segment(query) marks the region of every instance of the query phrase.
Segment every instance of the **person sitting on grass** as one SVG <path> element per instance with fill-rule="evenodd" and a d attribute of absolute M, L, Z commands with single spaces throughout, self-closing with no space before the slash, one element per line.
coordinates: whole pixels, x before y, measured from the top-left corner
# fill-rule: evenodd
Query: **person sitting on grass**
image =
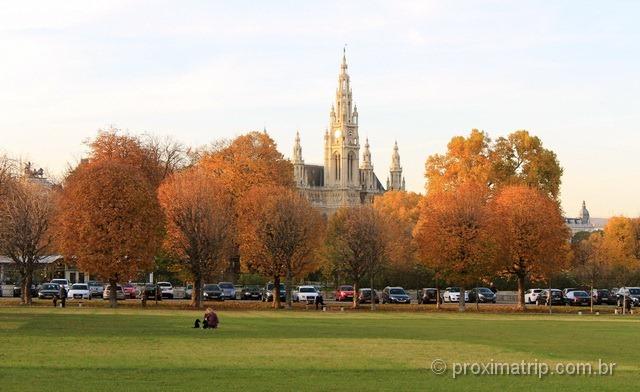
<path fill-rule="evenodd" d="M 203 328 L 206 329 L 216 329 L 218 326 L 219 322 L 218 318 L 216 314 L 213 310 L 212 308 L 207 308 L 205 312 L 203 323 Z"/>

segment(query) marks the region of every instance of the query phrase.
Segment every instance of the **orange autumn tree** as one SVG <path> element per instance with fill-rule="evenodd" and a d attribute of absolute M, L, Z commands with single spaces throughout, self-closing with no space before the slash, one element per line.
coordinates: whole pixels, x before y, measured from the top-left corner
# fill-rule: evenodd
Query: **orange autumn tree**
<path fill-rule="evenodd" d="M 412 234 L 420 216 L 420 203 L 422 196 L 416 193 L 411 192 L 389 191 L 383 195 L 375 198 L 373 206 L 376 211 L 385 217 L 386 222 L 388 222 L 390 239 L 389 259 L 395 266 L 406 269 L 413 266 L 416 259 L 416 248 Z"/>
<path fill-rule="evenodd" d="M 609 219 L 603 231 L 602 245 L 602 249 L 611 266 L 612 272 L 616 285 L 621 286 L 625 286 L 629 284 L 629 277 L 640 268 L 640 220 L 621 216 L 617 216 Z"/>
<path fill-rule="evenodd" d="M 285 276 L 287 305 L 291 308 L 291 290 L 293 278 L 302 276 L 314 270 L 318 264 L 317 252 L 322 242 L 323 222 L 320 213 L 299 193 L 287 187 L 277 186 L 260 186 L 249 190 L 241 201 L 238 207 L 239 218 L 238 225 L 238 241 L 240 245 L 241 262 L 246 270 L 254 271 L 273 278 L 274 288 L 274 308 L 280 308 L 280 279 Z"/>
<path fill-rule="evenodd" d="M 372 282 L 375 274 L 389 258 L 391 252 L 389 226 L 386 218 L 370 205 L 362 205 L 354 207 L 343 207 L 331 216 L 328 223 L 325 247 L 325 257 L 331 265 L 333 270 L 347 277 L 352 282 L 354 289 L 353 308 L 358 307 L 358 294 L 359 282 L 368 275 Z M 375 305 L 375 301 L 372 301 L 372 309 Z"/>
<path fill-rule="evenodd" d="M 195 308 L 201 308 L 202 288 L 204 280 L 223 270 L 226 265 L 226 259 L 231 252 L 235 233 L 235 221 L 233 200 L 230 194 L 215 176 L 199 167 L 194 167 L 174 174 L 165 180 L 158 190 L 159 200 L 165 216 L 166 226 L 165 248 L 173 258 L 178 266 L 194 282 L 194 292 L 191 303 Z"/>
<path fill-rule="evenodd" d="M 95 161 L 81 164 L 65 179 L 60 197 L 59 212 L 57 223 L 59 246 L 66 259 L 77 263 L 79 268 L 108 281 L 111 288 L 111 307 L 117 307 L 115 286 L 120 282 L 135 278 L 141 273 L 152 269 L 156 252 L 160 246 L 162 235 L 162 214 L 154 190 L 143 173 L 136 167 L 118 162 L 106 161 Z"/>
<path fill-rule="evenodd" d="M 276 142 L 265 132 L 251 132 L 240 136 L 228 143 L 223 144 L 210 151 L 204 153 L 198 164 L 215 174 L 238 202 L 251 189 L 256 186 L 275 185 L 289 187 L 293 187 L 293 166 L 277 149 Z"/>
<path fill-rule="evenodd" d="M 448 144 L 446 154 L 436 154 L 428 157 L 426 164 L 427 193 L 446 191 L 452 191 L 462 184 L 469 182 L 491 185 L 492 159 L 491 140 L 485 132 L 473 129 L 468 137 L 460 136 L 453 137 Z"/>
<path fill-rule="evenodd" d="M 472 183 L 463 183 L 454 190 L 442 192 L 430 192 L 424 200 L 420 217 L 415 229 L 414 235 L 422 262 L 428 267 L 440 273 L 460 286 L 460 300 L 459 307 L 460 311 L 465 311 L 465 300 L 464 296 L 465 288 L 474 283 L 481 277 L 485 275 L 490 268 L 494 248 L 489 229 L 489 210 L 487 204 L 486 188 L 482 184 Z"/>
<path fill-rule="evenodd" d="M 495 268 L 504 275 L 516 278 L 518 287 L 518 309 L 525 310 L 524 293 L 525 283 L 528 278 L 538 279 L 544 275 L 548 275 L 553 271 L 559 271 L 566 267 L 569 257 L 569 245 L 570 233 L 566 225 L 557 202 L 541 190 L 522 185 L 505 186 L 491 202 L 491 233 L 497 244 L 497 252 L 495 260 Z"/>
<path fill-rule="evenodd" d="M 473 128 L 468 137 L 460 136 L 453 137 L 449 143 L 445 154 L 436 154 L 429 157 L 426 164 L 427 192 L 453 190 L 460 184 L 468 181 L 484 184 L 493 193 L 499 191 L 501 187 L 518 184 L 537 187 L 555 199 L 558 198 L 563 171 L 554 152 L 544 147 L 542 141 L 525 130 L 516 131 L 505 137 L 498 138 L 494 143 L 486 133 Z"/>
<path fill-rule="evenodd" d="M 138 168 L 147 179 L 154 189 L 158 187 L 163 179 L 187 164 L 187 150 L 182 144 L 167 137 L 162 138 L 146 135 L 141 136 L 129 134 L 119 129 L 111 128 L 100 130 L 94 139 L 86 142 L 90 149 L 88 158 L 92 161 L 108 161 L 124 163 Z"/>
<path fill-rule="evenodd" d="M 219 142 L 209 150 L 199 153 L 197 164 L 217 177 L 224 187 L 232 196 L 236 207 L 252 188 L 260 186 L 281 186 L 293 189 L 293 166 L 277 149 L 276 142 L 265 132 L 250 132 L 236 138 L 229 142 Z M 229 266 L 236 264 L 239 259 L 239 244 L 235 243 L 235 250 L 230 258 Z M 240 213 L 236 211 L 236 219 Z"/>
<path fill-rule="evenodd" d="M 389 225 L 389 262 L 385 266 L 385 276 L 392 279 L 396 277 L 401 278 L 411 276 L 415 279 L 427 272 L 423 270 L 423 264 L 418 261 L 416 244 L 413 238 L 412 234 L 420 214 L 420 202 L 423 197 L 413 192 L 389 191 L 375 198 L 373 206 Z"/>

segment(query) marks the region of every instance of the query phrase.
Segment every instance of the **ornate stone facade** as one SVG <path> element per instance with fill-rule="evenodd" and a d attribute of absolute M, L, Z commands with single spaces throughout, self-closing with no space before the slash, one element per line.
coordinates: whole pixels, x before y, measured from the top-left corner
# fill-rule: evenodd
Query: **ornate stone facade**
<path fill-rule="evenodd" d="M 335 102 L 330 110 L 329 126 L 324 133 L 324 165 L 306 165 L 303 159 L 299 131 L 296 135 L 293 151 L 292 161 L 294 168 L 294 179 L 299 190 L 318 208 L 328 215 L 334 212 L 340 207 L 357 205 L 365 203 L 372 203 L 375 196 L 382 194 L 388 190 L 405 190 L 405 185 L 397 142 L 393 148 L 392 161 L 386 190 L 375 173 L 371 158 L 369 139 L 365 140 L 362 161 L 360 161 L 360 142 L 357 106 L 353 102 L 347 63 L 344 52 L 335 95 Z"/>
<path fill-rule="evenodd" d="M 579 232 L 592 232 L 598 230 L 591 222 L 589 212 L 586 207 L 586 203 L 587 202 L 583 201 L 581 209 L 579 213 L 579 217 L 575 218 L 565 217 L 565 221 L 567 225 L 570 229 L 573 235 Z"/>

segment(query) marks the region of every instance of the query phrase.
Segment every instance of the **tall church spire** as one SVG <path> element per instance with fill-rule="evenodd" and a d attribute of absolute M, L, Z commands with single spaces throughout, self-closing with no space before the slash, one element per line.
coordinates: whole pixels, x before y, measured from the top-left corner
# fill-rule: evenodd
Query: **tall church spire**
<path fill-rule="evenodd" d="M 292 161 L 294 164 L 297 163 L 302 163 L 304 162 L 302 158 L 302 150 L 300 140 L 300 135 L 298 130 L 296 133 L 296 135 L 293 150 L 293 157 Z"/>
<path fill-rule="evenodd" d="M 296 134 L 293 150 L 292 163 L 294 167 L 294 181 L 297 186 L 304 187 L 306 184 L 306 173 L 305 168 L 304 161 L 302 157 L 302 149 L 300 141 L 300 135 L 298 130 Z"/>
<path fill-rule="evenodd" d="M 359 157 L 358 113 L 353 102 L 345 50 L 343 48 L 343 55 L 338 78 L 338 86 L 335 92 L 335 101 L 330 112 L 329 139 L 325 139 L 325 185 L 330 187 L 347 188 L 360 188 L 361 177 L 359 173 Z"/>
<path fill-rule="evenodd" d="M 388 182 L 388 186 L 389 190 L 405 190 L 405 182 L 402 176 L 403 170 L 401 165 L 398 145 L 396 140 L 394 146 L 392 156 L 392 161 L 390 169 L 390 176 Z"/>

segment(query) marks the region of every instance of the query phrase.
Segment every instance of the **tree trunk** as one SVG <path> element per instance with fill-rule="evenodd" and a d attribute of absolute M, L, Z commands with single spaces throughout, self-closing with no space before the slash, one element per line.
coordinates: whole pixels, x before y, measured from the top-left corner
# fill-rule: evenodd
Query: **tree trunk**
<path fill-rule="evenodd" d="M 32 274 L 31 272 L 28 272 L 24 280 L 25 287 L 24 290 L 23 294 L 24 302 L 26 305 L 32 305 L 32 298 L 30 289 L 32 285 L 33 281 Z"/>
<path fill-rule="evenodd" d="M 436 309 L 439 310 L 441 309 L 441 301 L 439 283 L 438 278 L 438 274 L 436 271 L 435 277 L 436 295 L 437 296 L 436 301 Z"/>
<path fill-rule="evenodd" d="M 551 280 L 549 280 L 549 284 L 548 299 L 547 299 L 548 301 L 549 313 L 552 314 L 552 297 Z"/>
<path fill-rule="evenodd" d="M 459 304 L 459 312 L 463 312 L 466 310 L 465 305 L 465 289 L 464 287 L 460 287 Z"/>
<path fill-rule="evenodd" d="M 280 299 L 280 276 L 275 276 L 274 278 L 273 299 L 273 308 L 276 309 L 280 309 L 281 304 Z"/>
<path fill-rule="evenodd" d="M 517 298 L 517 304 L 516 309 L 522 311 L 526 310 L 525 309 L 524 292 L 525 281 L 525 277 L 523 274 L 519 274 L 517 278 L 517 287 L 518 291 Z"/>
<path fill-rule="evenodd" d="M 375 300 L 374 279 L 374 275 L 375 274 L 371 273 L 370 281 L 371 297 L 370 295 L 371 305 L 371 311 L 375 311 L 376 307 L 375 306 Z M 355 293 L 354 291 L 354 295 L 355 297 Z"/>
<path fill-rule="evenodd" d="M 191 299 L 191 305 L 197 309 L 200 309 L 202 306 L 202 286 L 203 280 L 201 275 L 197 275 L 199 276 L 195 276 L 192 292 Z"/>
<path fill-rule="evenodd" d="M 110 307 L 112 308 L 116 308 L 117 306 L 117 280 L 113 279 L 109 279 L 110 289 Z"/>
<path fill-rule="evenodd" d="M 291 271 L 287 269 L 285 286 L 286 296 L 287 309 L 291 309 L 293 308 L 292 303 L 292 293 L 291 289 L 292 285 L 292 280 Z"/>
<path fill-rule="evenodd" d="M 594 310 L 593 290 L 593 282 L 591 282 L 590 289 L 590 313 L 593 314 Z"/>
<path fill-rule="evenodd" d="M 476 290 L 475 295 L 476 311 L 479 311 L 479 291 Z"/>
<path fill-rule="evenodd" d="M 359 288 L 357 282 L 353 284 L 353 303 L 352 307 L 355 309 L 358 308 L 358 298 L 357 293 Z"/>
<path fill-rule="evenodd" d="M 26 285 L 26 280 L 24 276 L 21 279 L 21 283 L 20 287 L 21 287 L 20 297 L 20 301 L 21 305 L 25 305 L 27 304 L 26 295 L 26 289 L 25 291 Z"/>

